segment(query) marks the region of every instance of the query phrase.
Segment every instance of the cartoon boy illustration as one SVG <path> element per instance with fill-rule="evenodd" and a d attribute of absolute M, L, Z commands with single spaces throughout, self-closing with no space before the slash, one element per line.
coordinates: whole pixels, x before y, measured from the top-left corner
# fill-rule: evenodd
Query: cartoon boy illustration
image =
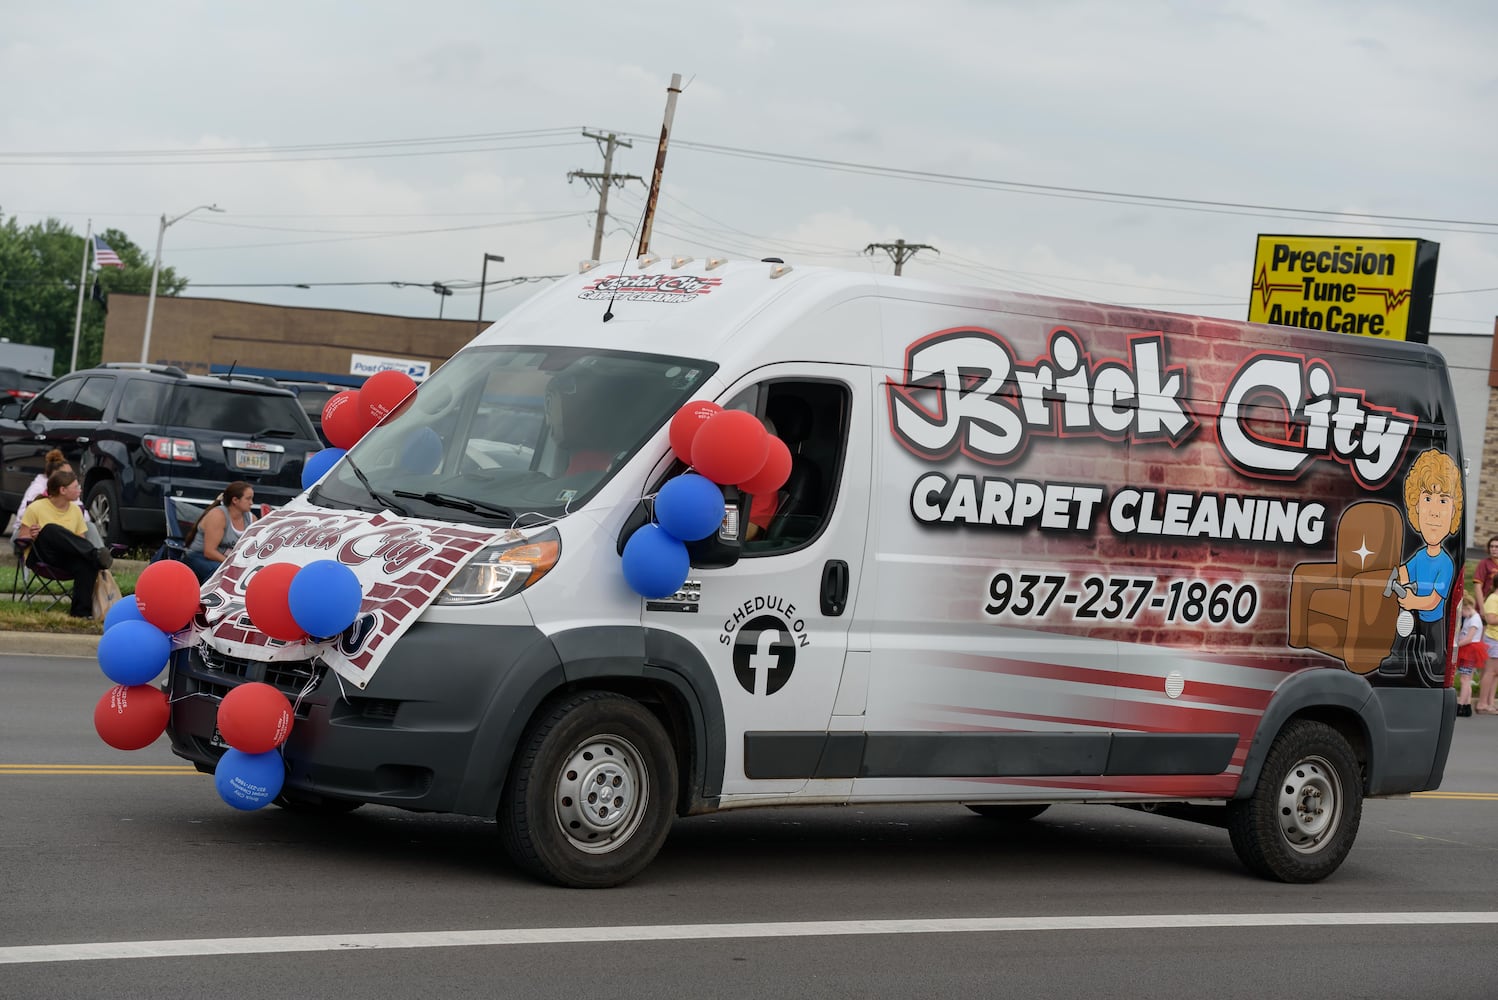
<path fill-rule="evenodd" d="M 1397 570 L 1397 582 L 1390 583 L 1390 590 L 1397 598 L 1401 611 L 1398 635 L 1388 656 L 1379 665 L 1380 676 L 1410 676 L 1416 683 L 1443 684 L 1445 672 L 1447 602 L 1455 582 L 1456 566 L 1442 546 L 1447 537 L 1455 533 L 1462 522 L 1462 488 L 1460 471 L 1451 456 L 1432 448 L 1418 455 L 1405 479 L 1404 496 L 1408 521 L 1424 542 Z"/>

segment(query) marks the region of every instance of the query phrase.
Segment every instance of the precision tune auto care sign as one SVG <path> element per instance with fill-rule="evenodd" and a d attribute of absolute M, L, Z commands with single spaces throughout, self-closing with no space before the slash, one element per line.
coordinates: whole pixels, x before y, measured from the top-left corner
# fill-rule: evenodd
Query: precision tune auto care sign
<path fill-rule="evenodd" d="M 1427 339 L 1440 244 L 1418 239 L 1260 235 L 1257 242 L 1248 321 L 1425 343 Z"/>

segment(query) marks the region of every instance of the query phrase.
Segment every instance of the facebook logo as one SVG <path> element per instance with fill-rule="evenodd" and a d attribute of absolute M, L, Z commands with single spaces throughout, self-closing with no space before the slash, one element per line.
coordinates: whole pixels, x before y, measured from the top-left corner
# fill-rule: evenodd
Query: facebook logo
<path fill-rule="evenodd" d="M 775 694 L 787 683 L 793 670 L 796 657 L 795 645 L 790 628 L 783 620 L 773 615 L 762 615 L 748 621 L 738 632 L 735 638 L 732 655 L 735 675 L 742 687 L 752 695 L 763 696 Z"/>

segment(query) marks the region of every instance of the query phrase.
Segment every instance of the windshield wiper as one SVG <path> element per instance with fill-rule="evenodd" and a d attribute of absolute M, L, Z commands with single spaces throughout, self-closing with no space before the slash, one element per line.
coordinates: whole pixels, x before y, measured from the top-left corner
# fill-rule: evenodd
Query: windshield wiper
<path fill-rule="evenodd" d="M 434 492 L 418 492 L 395 490 L 395 495 L 400 497 L 420 500 L 438 506 L 453 508 L 475 513 L 480 511 L 494 514 L 513 521 L 516 515 L 508 508 L 483 501 L 446 493 Z"/>
<path fill-rule="evenodd" d="M 295 437 L 297 432 L 293 430 L 278 428 L 267 428 L 258 431 L 249 436 L 253 440 L 263 437 L 276 437 L 291 438 Z"/>
<path fill-rule="evenodd" d="M 351 457 L 346 454 L 343 459 L 349 466 L 361 484 L 375 501 L 386 506 L 395 513 L 402 516 L 410 516 L 409 512 L 395 500 L 375 490 L 365 475 L 354 462 Z"/>

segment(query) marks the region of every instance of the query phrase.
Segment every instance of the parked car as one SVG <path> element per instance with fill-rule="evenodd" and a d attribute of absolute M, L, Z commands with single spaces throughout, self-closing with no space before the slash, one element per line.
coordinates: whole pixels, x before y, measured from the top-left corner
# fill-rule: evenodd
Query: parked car
<path fill-rule="evenodd" d="M 322 423 L 322 412 L 327 402 L 336 394 L 352 387 L 317 381 L 306 381 L 279 379 L 278 383 L 296 394 L 299 402 L 324 444 L 331 445 L 323 432 Z"/>
<path fill-rule="evenodd" d="M 108 542 L 154 542 L 166 535 L 164 500 L 168 495 L 200 510 L 231 481 L 244 480 L 254 485 L 257 501 L 277 506 L 300 493 L 302 465 L 322 444 L 294 394 L 267 377 L 237 375 L 192 376 L 173 366 L 113 363 L 72 373 L 45 387 L 16 414 L 0 417 L 0 519 L 16 510 L 28 484 L 41 471 L 47 451 L 58 447 L 70 460 L 84 484 L 84 504 Z"/>
<path fill-rule="evenodd" d="M 53 380 L 51 376 L 45 373 L 25 371 L 12 367 L 0 366 L 0 404 L 12 402 L 23 404 L 32 398 L 35 394 L 49 385 Z"/>

